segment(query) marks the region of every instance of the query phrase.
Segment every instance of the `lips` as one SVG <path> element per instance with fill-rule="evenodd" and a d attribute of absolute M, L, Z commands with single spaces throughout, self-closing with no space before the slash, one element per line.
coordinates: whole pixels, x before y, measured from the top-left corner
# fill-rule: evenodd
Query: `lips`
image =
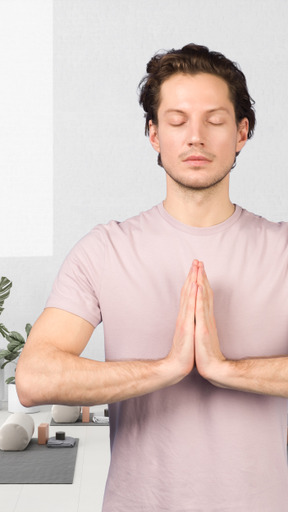
<path fill-rule="evenodd" d="M 189 162 L 189 161 L 193 162 L 197 162 L 201 161 L 205 162 L 209 162 L 211 161 L 207 158 L 201 155 L 192 155 L 188 157 L 183 161 L 185 162 Z"/>

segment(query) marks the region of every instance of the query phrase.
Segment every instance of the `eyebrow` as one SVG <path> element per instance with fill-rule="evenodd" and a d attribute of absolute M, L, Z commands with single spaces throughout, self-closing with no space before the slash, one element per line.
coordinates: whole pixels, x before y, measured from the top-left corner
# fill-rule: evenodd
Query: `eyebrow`
<path fill-rule="evenodd" d="M 221 111 L 225 113 L 229 113 L 228 109 L 224 107 L 218 107 L 211 109 L 206 112 L 209 113 L 209 114 Z"/>
<path fill-rule="evenodd" d="M 179 109 L 167 109 L 164 113 L 164 115 L 175 114 L 186 115 L 185 112 Z"/>
<path fill-rule="evenodd" d="M 228 109 L 224 107 L 216 107 L 206 111 L 205 113 L 212 114 L 217 112 L 221 112 L 229 113 Z M 187 115 L 185 114 L 187 113 L 180 109 L 176 109 L 170 108 L 172 109 L 167 109 L 164 113 L 164 115 L 169 114 L 175 114 Z"/>

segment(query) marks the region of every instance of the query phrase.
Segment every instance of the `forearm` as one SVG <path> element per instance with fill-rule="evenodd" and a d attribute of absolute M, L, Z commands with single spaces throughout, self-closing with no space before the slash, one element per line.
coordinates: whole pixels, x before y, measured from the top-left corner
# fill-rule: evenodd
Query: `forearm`
<path fill-rule="evenodd" d="M 16 376 L 16 383 L 19 396 L 22 403 L 27 406 L 38 404 L 58 403 L 70 405 L 71 404 L 92 405 L 115 402 L 142 395 L 152 392 L 175 383 L 177 379 L 171 375 L 168 362 L 164 359 L 156 361 L 141 361 L 101 362 L 95 361 L 50 348 L 41 359 L 35 357 L 34 362 L 32 354 L 25 360 L 18 362 Z"/>
<path fill-rule="evenodd" d="M 16 381 L 18 395 L 23 405 L 46 404 L 50 403 L 92 405 L 115 402 L 150 393 L 177 383 L 190 373 L 194 365 L 194 315 L 195 309 L 197 265 L 193 264 L 182 289 L 179 312 L 170 352 L 161 360 L 140 360 L 100 362 L 79 357 L 91 336 L 93 330 L 91 324 L 77 316 L 61 310 L 50 308 L 45 310 L 34 325 L 17 364 Z"/>
<path fill-rule="evenodd" d="M 277 396 L 288 398 L 288 357 L 282 356 L 283 357 L 261 358 L 250 358 L 238 360 L 226 360 L 214 363 L 207 369 L 205 378 L 218 387 L 240 390 L 240 391 Z"/>
<path fill-rule="evenodd" d="M 213 293 L 208 280 L 203 264 L 199 263 L 198 284 L 196 310 L 195 351 L 196 366 L 201 376 L 216 386 L 231 389 L 247 392 L 277 396 L 288 398 L 288 356 L 261 358 L 246 358 L 238 360 L 228 360 L 222 352 L 217 331 L 213 308 Z"/>

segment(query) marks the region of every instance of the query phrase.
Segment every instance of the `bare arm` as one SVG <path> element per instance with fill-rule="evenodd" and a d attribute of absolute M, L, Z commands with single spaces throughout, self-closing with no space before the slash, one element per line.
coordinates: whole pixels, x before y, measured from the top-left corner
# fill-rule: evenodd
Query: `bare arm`
<path fill-rule="evenodd" d="M 197 368 L 200 374 L 216 386 L 244 391 L 283 397 L 288 399 L 288 356 L 265 358 L 250 358 L 238 360 L 227 360 L 221 352 L 220 347 L 213 310 L 213 294 L 206 275 L 202 262 L 199 267 L 198 276 L 198 284 L 196 310 L 195 351 L 195 355 Z"/>
<path fill-rule="evenodd" d="M 193 264 L 182 290 L 180 306 L 172 347 L 166 358 L 159 360 L 142 360 L 111 362 L 100 362 L 79 357 L 91 336 L 94 326 L 77 316 L 58 309 L 47 308 L 42 314 L 34 325 L 17 364 L 16 379 L 17 391 L 21 402 L 26 406 L 49 403 L 90 405 L 114 402 L 145 394 L 175 384 L 183 378 L 192 370 L 194 363 L 194 324 L 197 266 Z"/>

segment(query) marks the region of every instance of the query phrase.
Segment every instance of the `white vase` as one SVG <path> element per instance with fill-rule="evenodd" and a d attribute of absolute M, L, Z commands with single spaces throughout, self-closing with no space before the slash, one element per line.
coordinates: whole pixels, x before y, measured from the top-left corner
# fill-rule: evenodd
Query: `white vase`
<path fill-rule="evenodd" d="M 15 413 L 22 412 L 30 414 L 32 413 L 39 412 L 40 408 L 39 406 L 31 407 L 25 407 L 20 403 L 17 392 L 15 384 L 8 384 L 8 412 Z"/>

